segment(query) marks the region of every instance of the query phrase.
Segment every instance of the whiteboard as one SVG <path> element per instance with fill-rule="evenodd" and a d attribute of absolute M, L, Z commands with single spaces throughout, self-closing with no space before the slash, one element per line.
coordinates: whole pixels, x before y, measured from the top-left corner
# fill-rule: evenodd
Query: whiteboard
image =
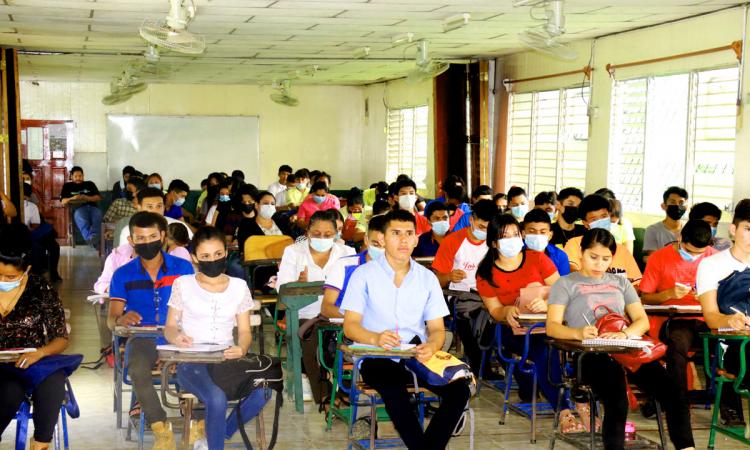
<path fill-rule="evenodd" d="M 209 173 L 217 171 L 231 174 L 231 170 L 238 169 L 244 172 L 246 182 L 257 184 L 259 180 L 259 116 L 167 116 L 145 115 L 107 115 L 107 159 L 108 187 L 121 179 L 122 168 L 129 164 L 145 174 L 157 172 L 162 176 L 165 190 L 171 180 L 179 178 L 189 184 L 191 190 L 199 190 L 201 180 L 206 178 Z"/>

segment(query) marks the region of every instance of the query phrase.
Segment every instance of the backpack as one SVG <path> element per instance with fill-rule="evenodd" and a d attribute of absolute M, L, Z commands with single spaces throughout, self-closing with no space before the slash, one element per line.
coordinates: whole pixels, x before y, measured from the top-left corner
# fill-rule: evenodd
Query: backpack
<path fill-rule="evenodd" d="M 717 302 L 720 312 L 724 314 L 731 315 L 736 314 L 731 308 L 733 307 L 744 313 L 750 310 L 750 267 L 742 271 L 735 271 L 726 278 L 720 281 L 717 292 Z"/>

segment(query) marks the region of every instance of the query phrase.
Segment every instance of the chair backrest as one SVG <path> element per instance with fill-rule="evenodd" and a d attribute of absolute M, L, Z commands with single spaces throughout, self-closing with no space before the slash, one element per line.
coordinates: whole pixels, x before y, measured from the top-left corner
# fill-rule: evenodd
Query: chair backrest
<path fill-rule="evenodd" d="M 285 248 L 294 242 L 290 236 L 251 236 L 245 241 L 244 248 L 244 261 L 249 262 L 249 261 L 269 259 L 281 259 Z"/>

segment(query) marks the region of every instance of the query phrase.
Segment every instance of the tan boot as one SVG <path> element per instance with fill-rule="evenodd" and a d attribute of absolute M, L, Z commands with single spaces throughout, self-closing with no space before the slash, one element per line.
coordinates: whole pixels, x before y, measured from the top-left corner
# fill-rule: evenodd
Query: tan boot
<path fill-rule="evenodd" d="M 190 446 L 194 445 L 196 441 L 206 438 L 205 429 L 205 420 L 192 420 L 190 429 L 189 442 Z"/>
<path fill-rule="evenodd" d="M 156 422 L 150 425 L 154 434 L 155 442 L 152 450 L 176 450 L 176 447 L 172 430 L 171 424 L 163 422 Z"/>
<path fill-rule="evenodd" d="M 30 447 L 30 450 L 48 450 L 50 444 L 48 443 L 44 443 L 36 442 L 36 441 L 32 439 Z"/>

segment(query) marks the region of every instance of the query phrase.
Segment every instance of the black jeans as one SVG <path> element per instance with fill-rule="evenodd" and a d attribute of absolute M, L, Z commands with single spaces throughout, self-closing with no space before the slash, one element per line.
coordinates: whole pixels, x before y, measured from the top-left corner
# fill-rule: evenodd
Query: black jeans
<path fill-rule="evenodd" d="M 602 402 L 605 412 L 602 425 L 602 432 L 605 450 L 623 450 L 625 439 L 625 424 L 629 407 L 626 389 L 626 370 L 619 364 L 606 354 L 592 354 L 584 357 L 582 371 L 583 383 L 589 385 L 597 398 Z M 680 387 L 671 379 L 659 361 L 644 364 L 635 372 L 627 372 L 628 380 L 638 386 L 641 390 L 659 401 L 666 413 L 668 429 L 671 441 L 678 450 L 694 446 L 688 402 L 680 399 Z"/>
<path fill-rule="evenodd" d="M 411 373 L 407 371 L 403 362 L 395 362 L 389 359 L 369 359 L 362 362 L 361 375 L 366 384 L 375 389 L 383 400 L 387 412 L 393 424 L 407 448 L 411 450 L 440 450 L 446 447 L 470 397 L 469 386 L 463 382 L 457 382 L 442 386 L 432 386 L 425 383 L 420 385 L 437 394 L 441 399 L 440 406 L 423 432 L 410 400 L 410 395 L 407 391 L 407 385 L 412 384 L 413 379 Z"/>
<path fill-rule="evenodd" d="M 34 440 L 43 443 L 51 442 L 65 394 L 65 375 L 61 370 L 50 375 L 35 388 L 31 395 L 34 427 Z M 5 372 L 0 372 L 0 435 L 4 431 L 15 416 L 21 404 L 26 399 L 26 391 L 20 378 Z"/>

